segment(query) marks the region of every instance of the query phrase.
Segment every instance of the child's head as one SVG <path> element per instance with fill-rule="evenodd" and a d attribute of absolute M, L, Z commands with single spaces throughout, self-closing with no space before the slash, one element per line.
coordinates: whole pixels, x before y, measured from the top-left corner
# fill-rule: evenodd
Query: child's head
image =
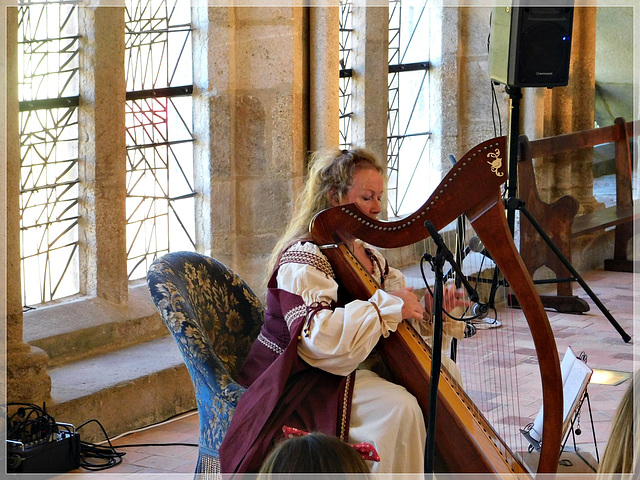
<path fill-rule="evenodd" d="M 306 435 L 287 438 L 278 444 L 264 462 L 260 470 L 260 478 L 268 478 L 270 473 L 370 473 L 370 469 L 364 460 L 354 448 L 338 438 L 318 432 L 314 432 Z"/>

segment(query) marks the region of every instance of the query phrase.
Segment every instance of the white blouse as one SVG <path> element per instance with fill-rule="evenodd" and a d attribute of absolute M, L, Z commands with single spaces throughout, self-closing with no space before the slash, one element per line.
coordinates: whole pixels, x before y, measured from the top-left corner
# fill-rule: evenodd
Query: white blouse
<path fill-rule="evenodd" d="M 367 301 L 355 300 L 340 308 L 319 310 L 312 318 L 298 345 L 298 353 L 302 359 L 311 365 L 337 375 L 348 375 L 368 356 L 377 343 L 381 335 L 385 337 L 395 330 L 402 319 L 401 313 L 403 302 L 401 298 L 389 294 L 380 289 Z M 307 306 L 317 302 L 327 305 L 337 300 L 338 285 L 334 279 L 319 269 L 306 263 L 285 263 L 278 269 L 277 280 L 278 288 L 301 296 Z M 326 261 L 326 258 L 317 245 L 308 242 L 294 244 L 287 252 L 301 252 L 314 255 Z M 389 272 L 397 286 L 399 271 Z M 382 258 L 379 252 L 373 253 Z"/>

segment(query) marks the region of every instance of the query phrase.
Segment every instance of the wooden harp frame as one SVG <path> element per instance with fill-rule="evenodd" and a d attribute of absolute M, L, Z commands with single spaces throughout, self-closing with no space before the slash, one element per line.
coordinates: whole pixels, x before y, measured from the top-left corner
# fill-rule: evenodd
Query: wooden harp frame
<path fill-rule="evenodd" d="M 429 237 L 424 221 L 429 220 L 439 231 L 461 215 L 465 214 L 506 279 L 519 301 L 532 335 L 539 362 L 544 408 L 544 435 L 537 469 L 537 473 L 555 473 L 560 455 L 563 405 L 561 371 L 554 335 L 539 296 L 515 245 L 507 224 L 499 186 L 507 180 L 506 163 L 506 137 L 498 137 L 477 145 L 456 163 L 422 207 L 404 219 L 388 222 L 375 220 L 362 213 L 355 204 L 339 206 L 322 211 L 311 221 L 310 230 L 312 238 L 323 250 L 344 287 L 353 298 L 368 299 L 379 287 L 346 248 L 336 232 L 345 232 L 380 248 L 398 248 Z M 507 475 L 528 476 L 528 471 L 508 448 L 459 385 L 443 370 L 439 382 L 436 450 L 448 469 L 455 473 L 495 473 Z M 402 322 L 395 333 L 379 342 L 378 348 L 396 380 L 416 396 L 424 412 L 428 412 L 428 389 L 431 358 L 431 350 L 407 322 Z"/>

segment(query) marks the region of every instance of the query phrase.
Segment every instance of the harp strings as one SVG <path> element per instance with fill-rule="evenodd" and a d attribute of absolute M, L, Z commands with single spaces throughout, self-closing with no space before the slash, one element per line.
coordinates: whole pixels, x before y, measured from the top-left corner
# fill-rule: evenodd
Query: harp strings
<path fill-rule="evenodd" d="M 466 220 L 462 228 L 454 229 L 450 228 L 443 232 L 443 238 L 456 258 L 461 260 L 460 265 L 462 271 L 474 290 L 478 292 L 479 302 L 473 302 L 457 274 L 445 264 L 445 286 L 460 287 L 462 294 L 461 301 L 466 306 L 447 313 L 455 319 L 447 319 L 451 324 L 460 323 L 464 326 L 468 323 L 476 327 L 475 335 L 454 340 L 443 348 L 443 355 L 455 362 L 452 368 L 448 362 L 452 375 L 458 379 L 479 410 L 513 451 L 524 451 L 524 443 L 518 429 L 520 414 L 514 337 L 519 327 L 514 325 L 513 309 L 507 308 L 508 289 L 504 287 L 492 290 L 493 273 L 495 265 L 488 255 L 472 251 L 469 247 L 469 240 L 475 237 L 475 232 Z M 418 263 L 422 252 L 435 256 L 436 248 L 430 237 L 411 246 L 400 249 L 400 256 L 395 252 L 391 256 L 405 274 L 408 284 L 421 294 L 425 288 L 433 290 L 435 275 L 428 264 L 421 269 Z M 492 304 L 485 318 L 477 318 L 474 312 L 475 303 Z M 490 329 L 491 323 L 500 322 L 500 327 Z M 468 333 L 473 327 L 463 327 Z M 424 281 L 426 276 L 427 286 Z"/>
<path fill-rule="evenodd" d="M 457 246 L 467 252 L 463 260 L 463 272 L 478 292 L 480 303 L 490 306 L 486 318 L 472 320 L 477 330 L 475 335 L 458 343 L 458 356 L 467 392 L 504 441 L 515 451 L 523 451 L 523 442 L 519 431 L 520 403 L 518 386 L 515 337 L 524 326 L 515 324 L 514 310 L 508 307 L 509 288 L 505 285 L 501 275 L 495 278 L 495 265 L 487 253 L 468 248 L 477 238 L 475 231 L 466 221 L 463 228 L 458 230 Z"/>

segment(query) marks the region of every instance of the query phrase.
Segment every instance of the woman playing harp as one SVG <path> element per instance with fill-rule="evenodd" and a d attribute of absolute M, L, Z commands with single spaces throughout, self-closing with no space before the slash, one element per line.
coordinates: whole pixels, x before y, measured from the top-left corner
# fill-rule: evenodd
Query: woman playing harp
<path fill-rule="evenodd" d="M 356 204 L 339 206 L 319 213 L 312 222 L 310 232 L 315 242 L 324 247 L 324 252 L 351 298 L 367 298 L 379 288 L 345 246 L 341 231 L 382 248 L 396 248 L 414 243 L 431 235 L 426 220 L 438 231 L 464 213 L 518 300 L 536 352 L 544 410 L 543 421 L 544 437 L 536 467 L 528 467 L 522 461 L 522 456 L 513 451 L 451 375 L 445 371 L 440 373 L 437 392 L 438 411 L 434 418 L 436 452 L 446 471 L 461 473 L 485 473 L 529 478 L 530 468 L 540 473 L 553 473 L 557 471 L 562 435 L 563 394 L 560 367 L 554 335 L 539 296 L 513 241 L 507 222 L 499 188 L 506 179 L 506 137 L 498 137 L 479 144 L 466 153 L 446 175 L 429 198 L 416 212 L 400 220 L 385 222 L 370 219 Z M 378 350 L 394 378 L 416 397 L 424 412 L 432 413 L 430 395 L 424 395 L 431 382 L 432 351 L 407 322 L 401 322 L 393 334 L 381 339 Z"/>
<path fill-rule="evenodd" d="M 248 389 L 240 401 L 221 449 L 222 472 L 255 471 L 281 434 L 282 425 L 334 435 L 352 443 L 366 442 L 373 443 L 380 455 L 380 462 L 370 462 L 373 472 L 415 473 L 423 471 L 425 440 L 424 418 L 415 398 L 402 387 L 384 379 L 369 369 L 366 362 L 380 338 L 389 336 L 403 319 L 411 319 L 419 330 L 426 310 L 411 289 L 407 288 L 402 274 L 391 267 L 377 250 L 357 240 L 349 240 L 351 251 L 382 288 L 365 300 L 345 301 L 343 289 L 321 249 L 311 240 L 308 229 L 311 220 L 318 212 L 333 206 L 355 203 L 368 216 L 375 219 L 381 212 L 381 200 L 384 188 L 383 169 L 371 153 L 363 149 L 324 152 L 313 159 L 300 208 L 280 242 L 276 245 L 270 267 L 271 276 L 268 285 L 267 311 L 262 332 L 254 344 L 243 368 L 241 381 Z M 451 309 L 460 302 L 455 291 L 448 291 L 446 308 Z"/>

